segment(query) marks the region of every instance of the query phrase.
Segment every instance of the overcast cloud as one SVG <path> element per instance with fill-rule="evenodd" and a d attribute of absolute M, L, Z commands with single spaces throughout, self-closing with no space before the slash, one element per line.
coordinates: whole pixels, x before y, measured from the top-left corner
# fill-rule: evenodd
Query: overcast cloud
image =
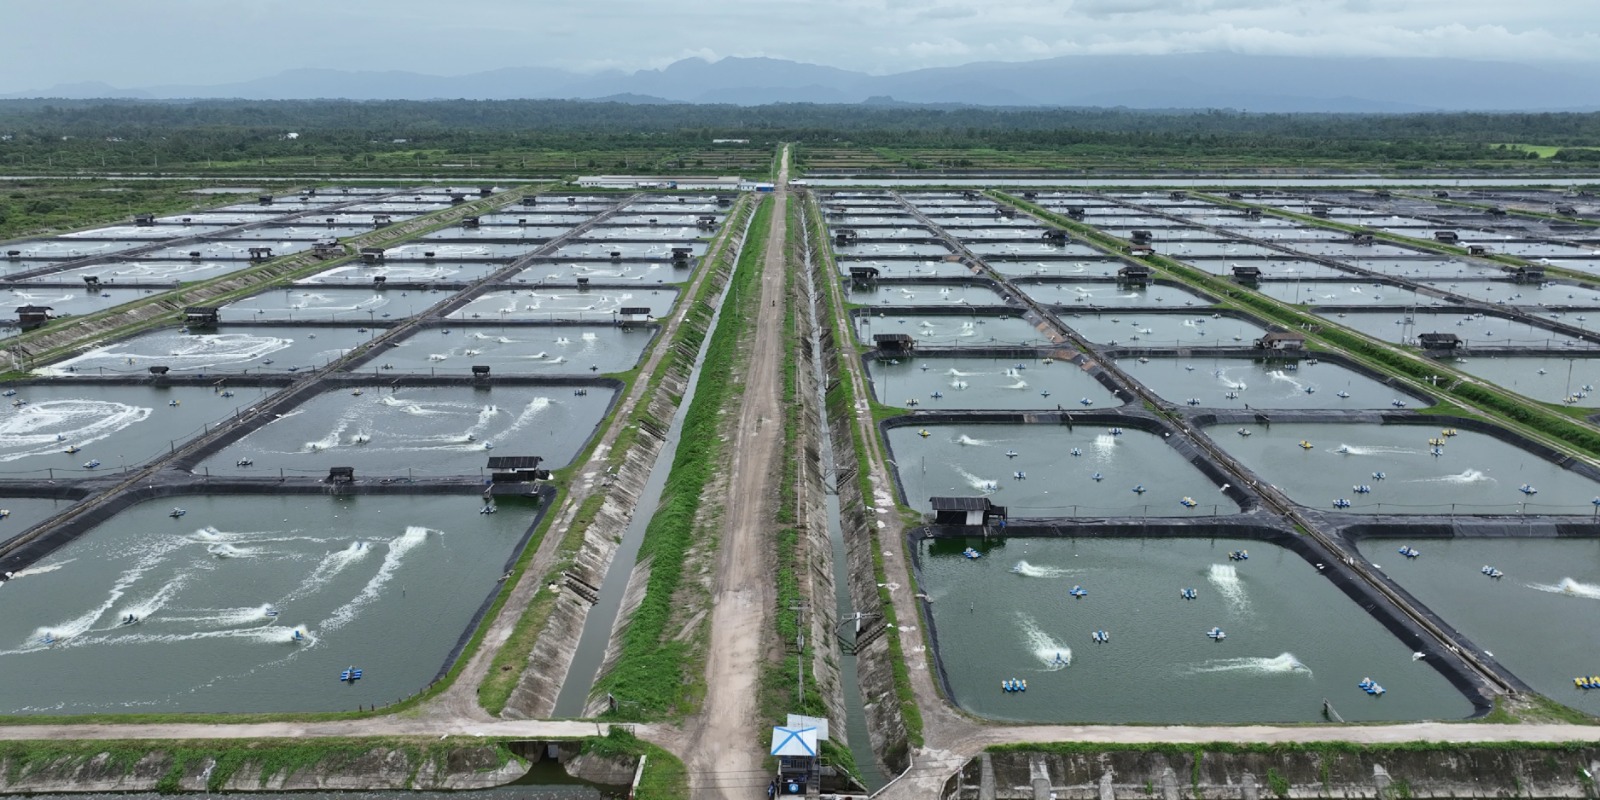
<path fill-rule="evenodd" d="M 658 68 L 684 57 L 769 56 L 882 74 L 987 60 L 1027 60 L 1074 54 L 1151 54 L 1216 51 L 1281 55 L 1435 56 L 1522 62 L 1600 62 L 1600 3 L 1587 0 L 1099 0 L 478 0 L 0 0 L 6 38 L 0 50 L 0 93 L 99 80 L 117 87 L 223 83 L 261 77 L 294 67 L 410 71 L 451 76 L 505 67 L 546 66 L 584 71 Z"/>

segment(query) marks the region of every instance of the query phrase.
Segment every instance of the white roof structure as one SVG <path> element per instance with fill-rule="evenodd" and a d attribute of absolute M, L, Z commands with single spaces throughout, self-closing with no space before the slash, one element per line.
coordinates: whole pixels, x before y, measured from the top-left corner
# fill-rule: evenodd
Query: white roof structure
<path fill-rule="evenodd" d="M 771 755 L 782 756 L 816 757 L 818 746 L 817 729 L 812 727 L 801 728 L 797 729 L 779 726 L 774 726 L 772 736 Z"/>

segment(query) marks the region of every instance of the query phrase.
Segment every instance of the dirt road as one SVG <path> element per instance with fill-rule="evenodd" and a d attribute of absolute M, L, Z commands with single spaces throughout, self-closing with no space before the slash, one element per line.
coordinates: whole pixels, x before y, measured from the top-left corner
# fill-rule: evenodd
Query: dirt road
<path fill-rule="evenodd" d="M 781 403 L 783 348 L 783 321 L 787 310 L 784 286 L 788 151 L 785 147 L 776 187 L 752 346 L 748 352 L 742 402 L 731 445 L 732 464 L 713 600 L 706 674 L 707 693 L 701 712 L 685 726 L 684 754 L 696 798 L 749 797 L 767 784 L 761 770 L 765 751 L 764 722 L 755 718 L 764 633 L 768 630 L 775 593 L 770 546 L 783 432 Z"/>

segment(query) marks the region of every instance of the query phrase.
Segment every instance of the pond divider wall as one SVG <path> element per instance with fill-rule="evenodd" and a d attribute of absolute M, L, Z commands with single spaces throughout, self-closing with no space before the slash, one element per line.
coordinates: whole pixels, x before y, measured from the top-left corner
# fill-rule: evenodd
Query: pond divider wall
<path fill-rule="evenodd" d="M 1432 635 L 1315 539 L 1295 533 L 1282 522 L 1262 519 L 1246 520 L 1233 518 L 1152 521 L 1133 519 L 1085 522 L 1061 521 L 1049 524 L 1008 524 L 1003 533 L 993 534 L 1005 538 L 1212 538 L 1247 539 L 1282 547 L 1300 556 L 1398 639 L 1414 647 L 1425 642 L 1431 649 L 1436 641 Z M 1495 693 L 1474 670 L 1448 653 L 1429 652 L 1428 664 L 1439 672 L 1474 705 L 1473 718 L 1492 712 Z M 907 533 L 907 543 L 916 576 L 921 584 L 921 541 L 925 539 L 974 538 L 990 535 L 991 529 L 963 526 L 922 526 Z M 946 697 L 953 697 L 939 648 L 937 629 L 929 600 L 923 598 L 920 607 L 937 666 L 938 678 Z M 1428 613 L 1430 620 L 1459 639 L 1459 635 L 1414 601 L 1413 608 Z M 1519 682 L 1518 689 L 1527 691 Z"/>

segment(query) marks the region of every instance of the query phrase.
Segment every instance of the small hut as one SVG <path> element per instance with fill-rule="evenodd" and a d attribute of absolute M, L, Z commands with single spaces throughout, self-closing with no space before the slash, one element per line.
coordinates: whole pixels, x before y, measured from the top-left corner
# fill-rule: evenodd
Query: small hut
<path fill-rule="evenodd" d="M 359 252 L 361 259 L 364 263 L 371 264 L 381 263 L 385 261 L 385 248 L 379 247 L 362 247 Z"/>
<path fill-rule="evenodd" d="M 325 482 L 336 485 L 348 485 L 355 482 L 354 468 L 347 466 L 336 466 L 330 468 Z"/>
<path fill-rule="evenodd" d="M 1460 347 L 1462 341 L 1456 334 L 1450 333 L 1421 333 L 1418 338 L 1420 346 L 1425 350 L 1434 351 L 1453 351 Z"/>
<path fill-rule="evenodd" d="M 1117 274 L 1118 283 L 1127 286 L 1148 286 L 1152 280 L 1153 270 L 1149 266 L 1135 264 L 1121 267 Z"/>
<path fill-rule="evenodd" d="M 912 353 L 915 348 L 915 339 L 909 334 L 901 333 L 875 334 L 873 340 L 880 356 L 889 356 L 906 355 Z"/>
<path fill-rule="evenodd" d="M 184 324 L 191 328 L 216 328 L 220 321 L 218 306 L 189 306 L 184 309 Z"/>
<path fill-rule="evenodd" d="M 1304 349 L 1306 340 L 1305 333 L 1294 331 L 1279 330 L 1269 332 L 1256 340 L 1255 346 L 1259 349 L 1281 351 L 1299 351 Z"/>
<path fill-rule="evenodd" d="M 1458 232 L 1451 230 L 1434 231 L 1434 237 L 1437 242 L 1448 244 L 1455 244 L 1459 242 L 1460 238 Z"/>
<path fill-rule="evenodd" d="M 880 274 L 879 268 L 874 267 L 850 267 L 850 273 L 851 281 L 853 286 L 872 286 L 876 284 Z"/>
<path fill-rule="evenodd" d="M 253 262 L 265 261 L 273 258 L 272 248 L 265 246 L 258 246 L 256 247 L 249 247 L 247 251 L 249 260 Z"/>
<path fill-rule="evenodd" d="M 151 227 L 155 225 L 155 218 L 154 214 L 148 213 L 135 214 L 133 220 L 136 227 Z"/>
<path fill-rule="evenodd" d="M 620 307 L 617 313 L 617 320 L 619 325 L 625 328 L 649 323 L 651 319 L 650 307 Z"/>
<path fill-rule="evenodd" d="M 36 305 L 24 305 L 16 308 L 19 329 L 23 331 L 30 331 L 41 327 L 49 322 L 54 317 L 50 313 L 53 307 Z"/>
<path fill-rule="evenodd" d="M 992 520 L 1006 520 L 1007 512 L 1006 507 L 996 506 L 987 497 L 930 497 L 930 504 L 935 516 L 935 525 L 955 525 L 973 527 L 988 526 Z"/>
<path fill-rule="evenodd" d="M 1232 273 L 1234 280 L 1238 283 L 1248 285 L 1254 285 L 1258 283 L 1262 272 L 1259 266 L 1241 265 L 1232 266 Z"/>
<path fill-rule="evenodd" d="M 1518 267 L 1514 275 L 1514 281 L 1520 284 L 1539 283 L 1544 282 L 1546 274 L 1544 265 L 1533 264 Z"/>

